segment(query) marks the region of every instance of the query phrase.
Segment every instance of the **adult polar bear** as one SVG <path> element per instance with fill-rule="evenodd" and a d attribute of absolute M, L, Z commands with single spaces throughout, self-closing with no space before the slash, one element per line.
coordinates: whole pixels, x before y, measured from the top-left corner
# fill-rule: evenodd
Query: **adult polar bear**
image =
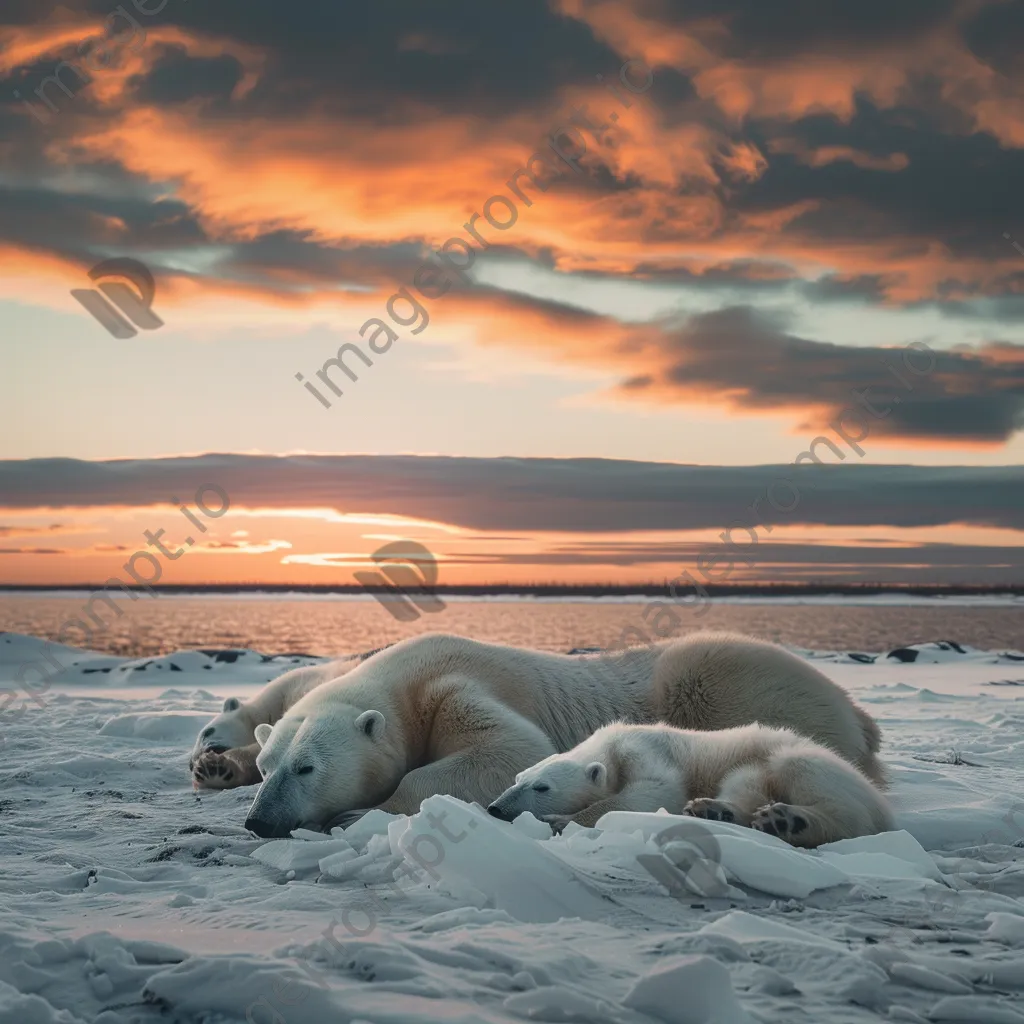
<path fill-rule="evenodd" d="M 356 666 L 342 677 L 318 686 L 292 706 L 275 725 L 259 724 L 254 732 L 261 749 L 256 763 L 264 778 L 245 825 L 262 838 L 287 836 L 297 825 L 321 826 L 340 814 L 341 824 L 374 805 L 393 813 L 415 814 L 424 798 L 441 793 L 487 804 L 504 791 L 519 772 L 555 753 L 569 751 L 603 725 L 622 720 L 638 723 L 664 722 L 683 728 L 714 730 L 752 723 L 790 727 L 829 747 L 877 780 L 883 777 L 876 755 L 881 737 L 876 725 L 838 686 L 806 662 L 775 645 L 730 634 L 701 634 L 648 647 L 629 648 L 613 655 L 567 656 L 483 643 L 456 636 L 428 634 L 400 642 Z"/>

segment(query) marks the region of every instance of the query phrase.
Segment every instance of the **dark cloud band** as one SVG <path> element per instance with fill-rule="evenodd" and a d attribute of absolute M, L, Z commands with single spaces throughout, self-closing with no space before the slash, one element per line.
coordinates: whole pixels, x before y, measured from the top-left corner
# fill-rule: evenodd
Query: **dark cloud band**
<path fill-rule="evenodd" d="M 760 511 L 778 522 L 836 526 L 922 527 L 950 524 L 969 524 L 1024 530 L 1024 467 L 936 467 L 868 464 L 711 467 L 596 459 L 459 458 L 424 456 L 275 456 L 212 454 L 197 457 L 91 462 L 63 458 L 0 462 L 0 505 L 13 509 L 169 505 L 173 496 L 213 484 L 229 495 L 232 507 L 329 508 L 348 513 L 388 513 L 454 524 L 477 530 L 565 531 L 582 533 L 651 530 L 723 529 L 736 522 L 748 522 L 751 502 L 760 495 L 771 494 L 773 513 L 766 502 Z M 782 482 L 798 489 L 799 501 Z"/>

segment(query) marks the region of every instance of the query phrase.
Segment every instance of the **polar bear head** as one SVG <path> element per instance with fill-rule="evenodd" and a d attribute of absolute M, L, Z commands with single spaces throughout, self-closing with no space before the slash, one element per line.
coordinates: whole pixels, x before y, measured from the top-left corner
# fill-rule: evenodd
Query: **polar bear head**
<path fill-rule="evenodd" d="M 608 771 L 604 761 L 593 759 L 591 753 L 578 748 L 566 753 L 553 755 L 517 775 L 514 784 L 489 805 L 488 810 L 491 815 L 510 822 L 527 810 L 539 819 L 549 815 L 572 815 L 608 795 Z"/>
<path fill-rule="evenodd" d="M 256 726 L 255 737 L 261 748 L 256 763 L 263 779 L 245 822 L 246 828 L 263 838 L 287 837 L 292 830 L 301 826 L 317 828 L 341 812 L 371 807 L 392 795 L 406 768 L 404 750 L 388 734 L 386 716 L 378 710 L 366 710 L 343 704 L 333 704 L 329 708 L 303 709 L 300 702 L 273 727 L 263 724 Z"/>
<path fill-rule="evenodd" d="M 200 732 L 195 742 L 189 763 L 206 751 L 221 752 L 234 748 L 247 746 L 253 744 L 255 723 L 252 719 L 249 709 L 236 698 L 232 697 L 225 700 L 222 711 L 211 720 Z"/>

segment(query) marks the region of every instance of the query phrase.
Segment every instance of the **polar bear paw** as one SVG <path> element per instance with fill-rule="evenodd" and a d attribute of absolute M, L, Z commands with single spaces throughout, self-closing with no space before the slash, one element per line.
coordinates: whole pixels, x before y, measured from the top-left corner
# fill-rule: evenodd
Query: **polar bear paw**
<path fill-rule="evenodd" d="M 752 815 L 751 827 L 755 829 L 788 841 L 808 830 L 808 819 L 798 812 L 797 808 L 787 804 L 778 802 L 757 808 Z"/>
<path fill-rule="evenodd" d="M 729 823 L 736 822 L 737 818 L 735 810 L 731 804 L 711 798 L 697 798 L 689 801 L 684 808 L 682 814 L 705 819 L 725 822 Z"/>
<path fill-rule="evenodd" d="M 235 763 L 222 753 L 207 751 L 195 758 L 192 765 L 193 788 L 220 789 L 232 788 L 237 785 Z"/>

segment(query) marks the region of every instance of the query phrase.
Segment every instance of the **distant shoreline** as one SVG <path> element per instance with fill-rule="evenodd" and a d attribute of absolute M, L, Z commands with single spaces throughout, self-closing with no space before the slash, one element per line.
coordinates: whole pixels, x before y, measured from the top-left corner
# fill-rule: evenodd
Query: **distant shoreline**
<path fill-rule="evenodd" d="M 763 599 L 824 596 L 857 597 L 881 596 L 908 597 L 1023 596 L 1024 583 L 1006 586 L 843 584 L 790 584 L 706 585 L 710 598 L 742 597 Z M 578 599 L 630 599 L 664 597 L 668 592 L 667 584 L 546 584 L 528 585 L 490 584 L 437 586 L 429 591 L 440 596 L 471 598 L 500 597 Z M 149 588 L 159 594 L 206 596 L 211 595 L 331 595 L 357 597 L 389 592 L 389 586 L 370 587 L 354 584 L 165 584 Z M 103 588 L 103 583 L 63 584 L 0 584 L 0 594 L 48 594 L 93 592 Z M 146 588 L 125 586 L 127 590 L 145 594 Z"/>

